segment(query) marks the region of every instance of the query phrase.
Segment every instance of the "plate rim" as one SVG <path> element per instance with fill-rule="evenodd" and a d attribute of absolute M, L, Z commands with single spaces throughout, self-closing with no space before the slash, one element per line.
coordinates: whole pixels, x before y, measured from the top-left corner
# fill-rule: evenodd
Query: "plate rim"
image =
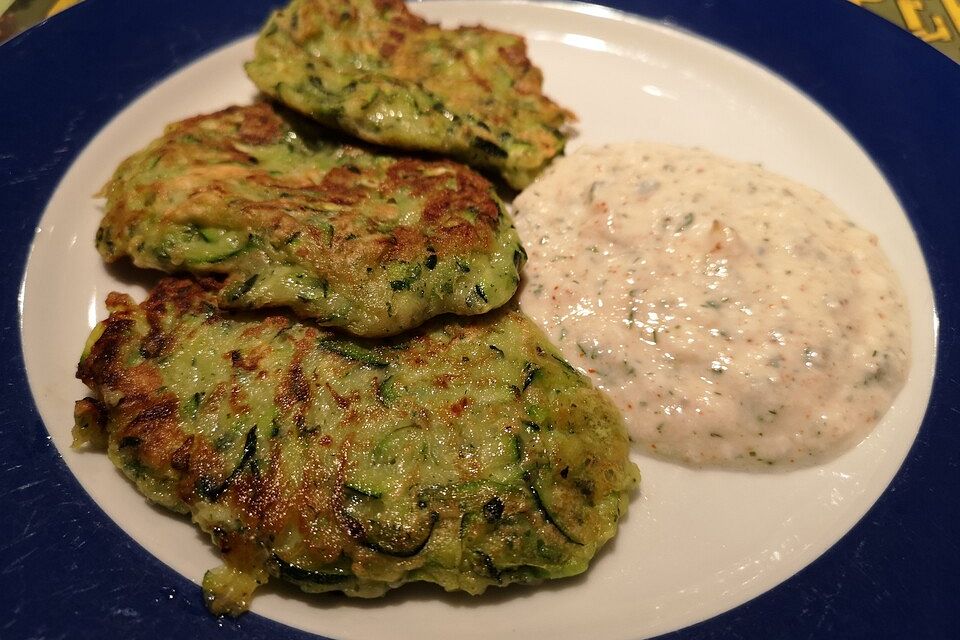
<path fill-rule="evenodd" d="M 728 0 L 719 8 L 713 0 L 597 0 L 596 5 L 657 21 L 736 52 L 786 80 L 833 116 L 874 161 L 907 212 L 926 259 L 941 325 L 933 393 L 916 441 L 886 491 L 854 528 L 819 558 L 779 586 L 722 615 L 662 637 L 679 638 L 728 637 L 763 625 L 771 637 L 835 634 L 889 637 L 918 633 L 931 638 L 958 627 L 958 614 L 948 595 L 960 591 L 956 537 L 960 508 L 935 501 L 933 489 L 956 487 L 960 435 L 946 428 L 957 409 L 950 372 L 960 372 L 955 340 L 960 269 L 951 268 L 949 250 L 960 237 L 949 210 L 950 161 L 960 145 L 960 125 L 933 130 L 935 124 L 949 123 L 947 104 L 958 104 L 960 84 L 917 87 L 918 79 L 958 72 L 950 59 L 879 18 L 845 2 L 793 3 L 759 19 L 752 0 Z M 0 106 L 0 122 L 10 123 L 11 138 L 0 146 L 0 225 L 13 245 L 2 257 L 8 276 L 0 284 L 0 318 L 8 329 L 0 338 L 0 351 L 10 364 L 3 372 L 3 412 L 0 425 L 0 513 L 6 514 L 0 560 L 6 582 L 19 585 L 21 598 L 4 602 L 22 608 L 5 629 L 18 637 L 38 633 L 97 638 L 110 628 L 144 638 L 184 631 L 195 637 L 212 637 L 228 626 L 251 637 L 318 637 L 257 616 L 215 622 L 203 608 L 192 584 L 146 553 L 96 506 L 59 458 L 29 396 L 19 336 L 21 284 L 33 229 L 56 185 L 83 148 L 116 113 L 171 72 L 256 29 L 275 0 L 246 3 L 177 0 L 178 10 L 105 0 L 89 0 L 0 46 L 0 76 L 10 78 L 12 99 Z M 121 54 L 161 40 L 166 46 L 116 70 L 103 68 L 102 32 L 115 34 L 106 43 L 107 53 Z M 98 601 L 76 602 L 94 571 L 123 585 Z M 54 586 L 71 599 L 71 606 L 40 607 L 25 594 L 49 594 Z M 907 534 L 914 552 L 908 556 L 886 531 L 913 523 Z M 79 113 L 72 113 L 62 94 L 67 86 L 86 98 Z M 122 567 L 104 567 L 101 560 L 118 554 L 138 561 Z M 820 64 L 811 44 L 833 52 L 833 66 Z M 113 92 L 98 92 L 85 81 L 94 77 Z M 926 167 L 924 175 L 901 171 L 912 165 Z M 154 27 L 146 32 L 132 28 L 146 20 Z M 60 84 L 41 77 L 54 68 Z M 875 68 L 863 69 L 864 52 L 870 56 Z M 98 531 L 93 541 L 83 535 L 88 527 Z M 907 82 L 911 93 L 896 89 Z M 877 72 L 884 61 L 887 77 Z"/>

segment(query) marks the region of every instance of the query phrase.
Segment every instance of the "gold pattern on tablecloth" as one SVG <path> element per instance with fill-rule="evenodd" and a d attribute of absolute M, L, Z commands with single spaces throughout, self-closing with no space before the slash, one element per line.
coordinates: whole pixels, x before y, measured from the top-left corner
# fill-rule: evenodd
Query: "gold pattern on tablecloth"
<path fill-rule="evenodd" d="M 850 0 L 851 2 L 887 19 L 933 46 L 956 61 L 960 61 L 960 0 Z"/>

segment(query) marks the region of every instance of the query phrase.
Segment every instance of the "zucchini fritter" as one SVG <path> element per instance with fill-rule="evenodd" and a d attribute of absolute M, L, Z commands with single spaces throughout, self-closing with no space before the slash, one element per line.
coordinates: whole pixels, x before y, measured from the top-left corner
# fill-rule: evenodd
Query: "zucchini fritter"
<path fill-rule="evenodd" d="M 479 314 L 502 305 L 514 294 L 526 256 L 508 213 L 489 182 L 465 166 L 452 162 L 397 157 L 343 144 L 291 112 L 286 120 L 268 104 L 255 104 L 191 118 L 169 125 L 159 139 L 123 162 L 105 188 L 106 212 L 97 235 L 97 248 L 109 263 L 127 254 L 137 266 L 166 270 L 229 274 L 218 304 L 229 307 L 289 306 L 300 315 L 364 336 L 393 335 L 442 313 Z"/>
<path fill-rule="evenodd" d="M 628 457 L 628 440 L 618 413 L 608 400 L 559 356 L 534 323 L 514 309 L 501 309 L 480 318 L 441 318 L 401 338 L 377 342 L 349 339 L 286 317 L 233 317 L 217 309 L 217 283 L 170 279 L 161 281 L 142 305 L 114 292 L 106 300 L 111 314 L 91 334 L 77 374 L 96 394 L 76 403 L 75 447 L 89 443 L 107 446 L 109 457 L 151 501 L 190 516 L 218 544 L 226 563 L 204 576 L 204 593 L 212 612 L 234 614 L 244 611 L 255 588 L 274 575 L 311 592 L 339 590 L 355 596 L 375 597 L 407 581 L 427 581 L 476 594 L 493 585 L 534 582 L 582 573 L 597 550 L 614 535 L 639 475 Z"/>
<path fill-rule="evenodd" d="M 566 139 L 565 124 L 575 116 L 541 94 L 542 73 L 528 60 L 524 38 L 478 26 L 445 30 L 411 13 L 401 0 L 296 0 L 272 15 L 260 33 L 254 59 L 246 65 L 247 74 L 264 93 L 311 117 L 369 141 L 399 148 L 429 150 L 498 172 L 517 190 L 527 186 L 554 156 L 562 152 Z"/>

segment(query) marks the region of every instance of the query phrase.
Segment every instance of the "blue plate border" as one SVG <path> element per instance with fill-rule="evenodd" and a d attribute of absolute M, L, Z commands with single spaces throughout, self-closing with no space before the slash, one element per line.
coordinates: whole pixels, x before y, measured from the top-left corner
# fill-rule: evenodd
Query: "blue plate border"
<path fill-rule="evenodd" d="M 816 561 L 782 585 L 723 615 L 663 637 L 672 640 L 747 638 L 960 638 L 960 391 L 960 321 L 960 268 L 954 260 L 960 243 L 960 67 L 940 53 L 875 16 L 841 0 L 769 3 L 745 0 L 597 0 L 599 4 L 662 21 L 714 41 L 760 62 L 817 101 L 852 134 L 879 166 L 908 213 L 923 248 L 934 285 L 940 328 L 933 396 L 917 440 L 891 485 L 856 527 Z M 236 620 L 215 620 L 205 611 L 196 587 L 145 552 L 96 506 L 63 464 L 33 404 L 27 384 L 20 341 L 19 288 L 37 222 L 62 175 L 91 138 L 123 107 L 165 76 L 206 53 L 255 30 L 278 0 L 168 0 L 163 2 L 90 0 L 0 46 L 0 257 L 0 359 L 0 638 L 224 638 L 318 638 L 251 614 Z"/>

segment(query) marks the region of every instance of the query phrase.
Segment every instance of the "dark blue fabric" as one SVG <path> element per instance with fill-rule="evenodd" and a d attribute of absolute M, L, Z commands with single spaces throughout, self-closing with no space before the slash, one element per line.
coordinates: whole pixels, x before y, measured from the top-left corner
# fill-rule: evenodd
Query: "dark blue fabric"
<path fill-rule="evenodd" d="M 957 171 L 960 167 L 960 69 L 949 59 L 878 18 L 842 0 L 764 3 L 753 0 L 606 0 L 603 4 L 672 24 L 756 59 L 815 99 L 854 136 L 881 169 L 908 212 L 922 244 L 935 287 L 941 330 L 934 396 L 916 444 L 895 480 L 865 518 L 832 549 L 783 585 L 730 612 L 665 637 L 688 640 L 755 638 L 960 638 L 960 469 L 958 314 L 960 310 L 960 271 L 950 257 L 958 243 Z M 30 397 L 20 345 L 18 291 L 35 225 L 57 183 L 77 154 L 110 118 L 145 90 L 195 58 L 256 29 L 277 0 L 89 0 L 0 47 L 0 227 L 4 240 L 0 286 L 0 355 L 3 359 L 0 409 L 0 639 L 31 638 L 316 638 L 251 614 L 236 621 L 214 619 L 204 610 L 198 588 L 144 552 L 93 503 L 58 457 Z"/>

